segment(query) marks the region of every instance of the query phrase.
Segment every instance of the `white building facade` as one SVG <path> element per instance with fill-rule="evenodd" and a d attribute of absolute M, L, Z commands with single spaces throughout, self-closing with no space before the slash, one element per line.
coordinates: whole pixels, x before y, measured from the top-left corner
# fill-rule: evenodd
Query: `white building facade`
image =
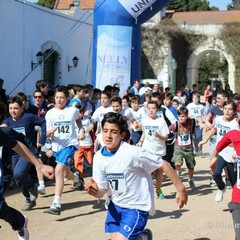
<path fill-rule="evenodd" d="M 49 80 L 53 84 L 67 85 L 71 83 L 86 84 L 92 82 L 92 27 L 93 17 L 91 12 L 76 9 L 75 13 L 73 17 L 57 12 L 23 0 L 0 0 L 0 20 L 1 24 L 0 33 L 0 76 L 4 81 L 4 87 L 8 96 L 13 96 L 18 92 L 23 92 L 27 95 L 31 95 L 35 89 L 36 80 L 45 79 Z M 40 52 L 43 54 L 43 61 L 37 65 L 36 54 Z M 79 59 L 77 67 L 74 67 L 72 59 L 76 57 Z"/>

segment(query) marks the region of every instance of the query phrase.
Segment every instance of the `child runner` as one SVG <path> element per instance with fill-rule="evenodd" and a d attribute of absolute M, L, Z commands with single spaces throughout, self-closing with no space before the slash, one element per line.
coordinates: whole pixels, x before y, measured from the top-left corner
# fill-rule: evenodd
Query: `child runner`
<path fill-rule="evenodd" d="M 169 132 L 168 127 L 166 123 L 163 118 L 161 118 L 157 117 L 158 107 L 158 103 L 155 101 L 150 101 L 147 105 L 148 117 L 142 119 L 142 130 L 143 132 L 139 142 L 138 142 L 137 146 L 141 146 L 151 151 L 155 154 L 163 158 L 166 154 L 166 146 L 165 141 L 167 141 Z M 163 199 L 164 197 L 163 192 L 162 194 L 161 188 L 163 177 L 163 172 L 160 168 L 156 170 L 156 192 L 159 199 Z"/>
<path fill-rule="evenodd" d="M 106 146 L 100 150 L 95 154 L 93 164 L 93 178 L 85 187 L 86 191 L 91 195 L 97 198 L 102 198 L 111 188 L 112 198 L 108 207 L 108 213 L 105 225 L 105 231 L 111 233 L 111 240 L 121 240 L 152 239 L 152 234 L 150 230 L 144 230 L 149 213 L 154 213 L 154 191 L 150 173 L 161 167 L 173 182 L 177 190 L 177 203 L 181 209 L 187 202 L 187 193 L 182 183 L 177 176 L 172 168 L 160 157 L 145 149 L 130 145 L 122 141 L 128 128 L 126 118 L 119 114 L 110 112 L 104 116 L 102 123 L 103 140 Z"/>
<path fill-rule="evenodd" d="M 235 238 L 236 240 L 240 240 L 240 131 L 236 130 L 231 130 L 223 136 L 223 137 L 218 143 L 212 157 L 210 167 L 213 173 L 215 171 L 217 160 L 218 162 L 218 154 L 225 148 L 231 144 L 232 144 L 236 152 L 237 157 L 236 155 L 234 158 L 236 157 L 235 166 L 237 170 L 237 174 L 233 174 L 238 177 L 235 179 L 235 183 L 232 189 L 232 198 L 228 205 L 230 211 L 232 215 L 235 232 Z"/>
<path fill-rule="evenodd" d="M 145 112 L 144 111 L 145 108 L 144 107 L 140 108 L 140 100 L 139 96 L 134 96 L 130 101 L 131 106 L 130 110 L 133 117 L 135 121 L 132 122 L 131 129 L 131 139 L 132 145 L 136 145 L 139 141 L 141 137 L 142 133 L 141 126 L 141 122 L 142 118 L 146 116 Z"/>
<path fill-rule="evenodd" d="M 192 102 L 187 105 L 187 108 L 189 112 L 189 117 L 193 118 L 201 122 L 204 116 L 204 107 L 201 103 L 200 105 L 200 94 L 198 93 L 193 93 L 192 98 Z M 194 132 L 195 134 L 193 140 L 194 148 L 196 156 L 197 155 L 202 155 L 202 150 L 203 149 L 199 148 L 199 143 L 202 139 L 202 129 L 198 123 L 196 123 Z"/>
<path fill-rule="evenodd" d="M 3 176 L 4 176 L 2 162 L 3 159 L 1 159 L 0 164 L 0 219 L 2 219 L 9 223 L 13 229 L 13 230 L 18 231 L 18 240 L 29 240 L 29 233 L 27 228 L 28 222 L 28 218 L 15 209 L 7 205 L 4 198 L 3 193 L 3 185 L 4 181 Z M 5 130 L 9 130 L 7 128 L 5 129 L 0 129 L 0 146 L 4 146 L 13 150 L 25 159 L 35 165 L 36 168 L 44 174 L 47 178 L 53 179 L 54 175 L 54 170 L 52 167 L 44 165 L 40 162 L 24 144 L 12 138 Z"/>
<path fill-rule="evenodd" d="M 79 106 L 80 114 L 80 119 L 82 120 L 82 124 L 84 131 L 84 140 L 79 140 L 79 149 L 75 152 L 74 157 L 74 166 L 76 170 L 77 171 L 73 174 L 75 175 L 75 179 L 74 186 L 80 190 L 84 190 L 84 183 L 83 174 L 84 164 L 84 160 L 85 158 L 90 166 L 92 165 L 93 155 L 93 142 L 91 136 L 89 132 L 90 120 L 88 117 L 84 116 L 85 109 L 81 106 Z"/>
<path fill-rule="evenodd" d="M 59 86 L 56 90 L 55 97 L 55 107 L 48 111 L 46 115 L 47 131 L 47 136 L 52 138 L 52 150 L 57 164 L 55 168 L 55 194 L 54 198 L 53 203 L 50 207 L 46 212 L 52 214 L 59 215 L 61 212 L 61 197 L 64 185 L 64 172 L 69 166 L 72 157 L 77 148 L 78 144 L 78 139 L 83 140 L 84 138 L 84 133 L 79 115 L 79 110 L 74 107 L 66 107 L 68 96 L 68 91 L 67 87 L 63 86 Z M 79 129 L 79 133 L 77 133 L 76 128 L 76 123 Z"/>
<path fill-rule="evenodd" d="M 176 134 L 175 146 L 173 156 L 173 160 L 175 164 L 176 170 L 179 176 L 181 173 L 181 167 L 183 164 L 183 159 L 185 159 L 188 170 L 190 188 L 193 190 L 196 188 L 193 180 L 194 168 L 196 163 L 195 162 L 193 151 L 193 141 L 192 141 L 194 134 L 195 124 L 195 120 L 188 117 L 188 109 L 185 107 L 180 107 L 178 110 L 178 121 L 174 124 L 169 127 L 169 130 Z"/>
<path fill-rule="evenodd" d="M 46 138 L 46 124 L 45 119 L 41 118 L 30 113 L 25 113 L 22 107 L 23 105 L 21 100 L 17 97 L 13 97 L 9 105 L 9 112 L 11 116 L 3 120 L 2 128 L 7 126 L 24 135 L 28 138 L 32 145 L 36 147 L 37 146 L 39 147 L 44 145 Z M 36 204 L 36 200 L 38 196 L 38 191 L 33 179 L 29 172 L 32 166 L 32 164 L 21 156 L 17 154 L 13 154 L 11 158 L 12 158 L 12 163 L 14 171 L 14 175 L 16 182 L 18 186 L 22 191 L 22 193 L 25 197 L 26 201 L 21 211 L 28 211 L 32 209 Z M 41 126 L 41 136 L 38 142 L 36 136 L 35 126 Z"/>
<path fill-rule="evenodd" d="M 216 117 L 214 125 L 210 132 L 206 137 L 206 139 L 200 142 L 199 145 L 201 146 L 207 142 L 216 132 L 217 134 L 217 142 L 221 140 L 221 139 L 225 134 L 231 130 L 239 130 L 239 125 L 235 115 L 237 110 L 237 106 L 233 101 L 229 100 L 223 104 L 223 116 Z M 223 199 L 223 194 L 225 190 L 225 184 L 222 179 L 222 172 L 225 166 L 227 168 L 228 176 L 230 182 L 232 186 L 234 185 L 236 177 L 236 171 L 234 171 L 234 161 L 232 157 L 234 153 L 234 151 L 233 147 L 227 147 L 222 151 L 220 152 L 218 156 L 218 160 L 216 166 L 213 176 L 218 188 L 215 199 L 216 202 L 221 202 Z"/>
<path fill-rule="evenodd" d="M 176 119 L 178 119 L 177 108 L 176 108 L 172 106 L 173 102 L 173 94 L 171 93 L 166 93 L 163 100 L 164 106 L 166 106 L 173 114 Z"/>

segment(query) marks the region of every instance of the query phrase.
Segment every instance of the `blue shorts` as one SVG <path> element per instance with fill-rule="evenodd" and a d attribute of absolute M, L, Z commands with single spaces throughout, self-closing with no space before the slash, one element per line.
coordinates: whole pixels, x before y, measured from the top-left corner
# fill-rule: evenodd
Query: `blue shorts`
<path fill-rule="evenodd" d="M 105 232 L 108 233 L 113 233 L 117 232 L 121 233 L 124 237 L 130 240 L 136 240 L 142 232 L 144 229 L 146 225 L 149 213 L 147 212 L 136 209 L 121 208 L 116 205 L 111 201 L 110 202 L 108 208 L 108 212 L 105 224 Z"/>
<path fill-rule="evenodd" d="M 53 157 L 54 156 L 56 160 L 55 161 L 60 164 L 65 165 L 63 166 L 68 167 L 72 160 L 74 154 L 77 149 L 75 146 L 70 146 L 66 147 L 58 151 L 53 153 Z"/>

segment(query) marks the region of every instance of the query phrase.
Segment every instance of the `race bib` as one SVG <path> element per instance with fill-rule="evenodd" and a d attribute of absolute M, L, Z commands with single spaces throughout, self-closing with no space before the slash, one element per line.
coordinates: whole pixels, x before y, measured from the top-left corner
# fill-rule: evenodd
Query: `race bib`
<path fill-rule="evenodd" d="M 119 196 L 126 192 L 126 184 L 125 180 L 124 175 L 123 173 L 114 173 L 110 174 L 107 174 L 105 175 L 108 182 L 110 186 L 111 190 L 111 191 L 115 196 Z"/>
<path fill-rule="evenodd" d="M 13 128 L 16 132 L 24 134 L 26 137 L 25 128 L 26 127 L 16 127 L 18 128 Z"/>
<path fill-rule="evenodd" d="M 221 138 L 222 137 L 230 130 L 230 127 L 224 126 L 220 124 L 217 125 L 218 130 L 218 134 Z"/>
<path fill-rule="evenodd" d="M 181 146 L 186 146 L 191 144 L 191 142 L 190 131 L 186 131 L 188 132 L 182 132 L 178 133 L 178 145 Z"/>
<path fill-rule="evenodd" d="M 72 126 L 71 121 L 65 121 L 61 122 L 55 122 L 54 125 L 58 127 L 54 134 L 54 136 L 60 138 L 60 139 L 65 138 L 69 135 L 70 137 L 72 134 Z"/>
<path fill-rule="evenodd" d="M 146 139 L 150 142 L 157 140 L 157 139 L 154 135 L 154 131 L 158 131 L 158 127 L 156 126 L 146 126 L 145 129 L 145 133 Z"/>

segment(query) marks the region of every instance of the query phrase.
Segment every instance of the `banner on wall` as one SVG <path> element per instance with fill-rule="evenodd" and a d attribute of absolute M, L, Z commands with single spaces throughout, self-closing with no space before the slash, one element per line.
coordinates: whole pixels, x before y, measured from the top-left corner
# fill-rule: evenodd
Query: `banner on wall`
<path fill-rule="evenodd" d="M 123 0 L 119 0 L 119 1 L 122 5 L 129 13 L 131 15 L 132 15 L 136 20 L 138 16 L 148 8 L 151 7 L 156 0 L 147 0 L 135 1 Z"/>
<path fill-rule="evenodd" d="M 103 90 L 106 85 L 112 85 L 117 82 L 120 86 L 120 95 L 124 94 L 130 84 L 131 66 L 131 56 L 132 34 L 132 27 L 127 26 L 105 25 L 98 26 L 97 53 L 96 83 L 96 87 Z"/>

